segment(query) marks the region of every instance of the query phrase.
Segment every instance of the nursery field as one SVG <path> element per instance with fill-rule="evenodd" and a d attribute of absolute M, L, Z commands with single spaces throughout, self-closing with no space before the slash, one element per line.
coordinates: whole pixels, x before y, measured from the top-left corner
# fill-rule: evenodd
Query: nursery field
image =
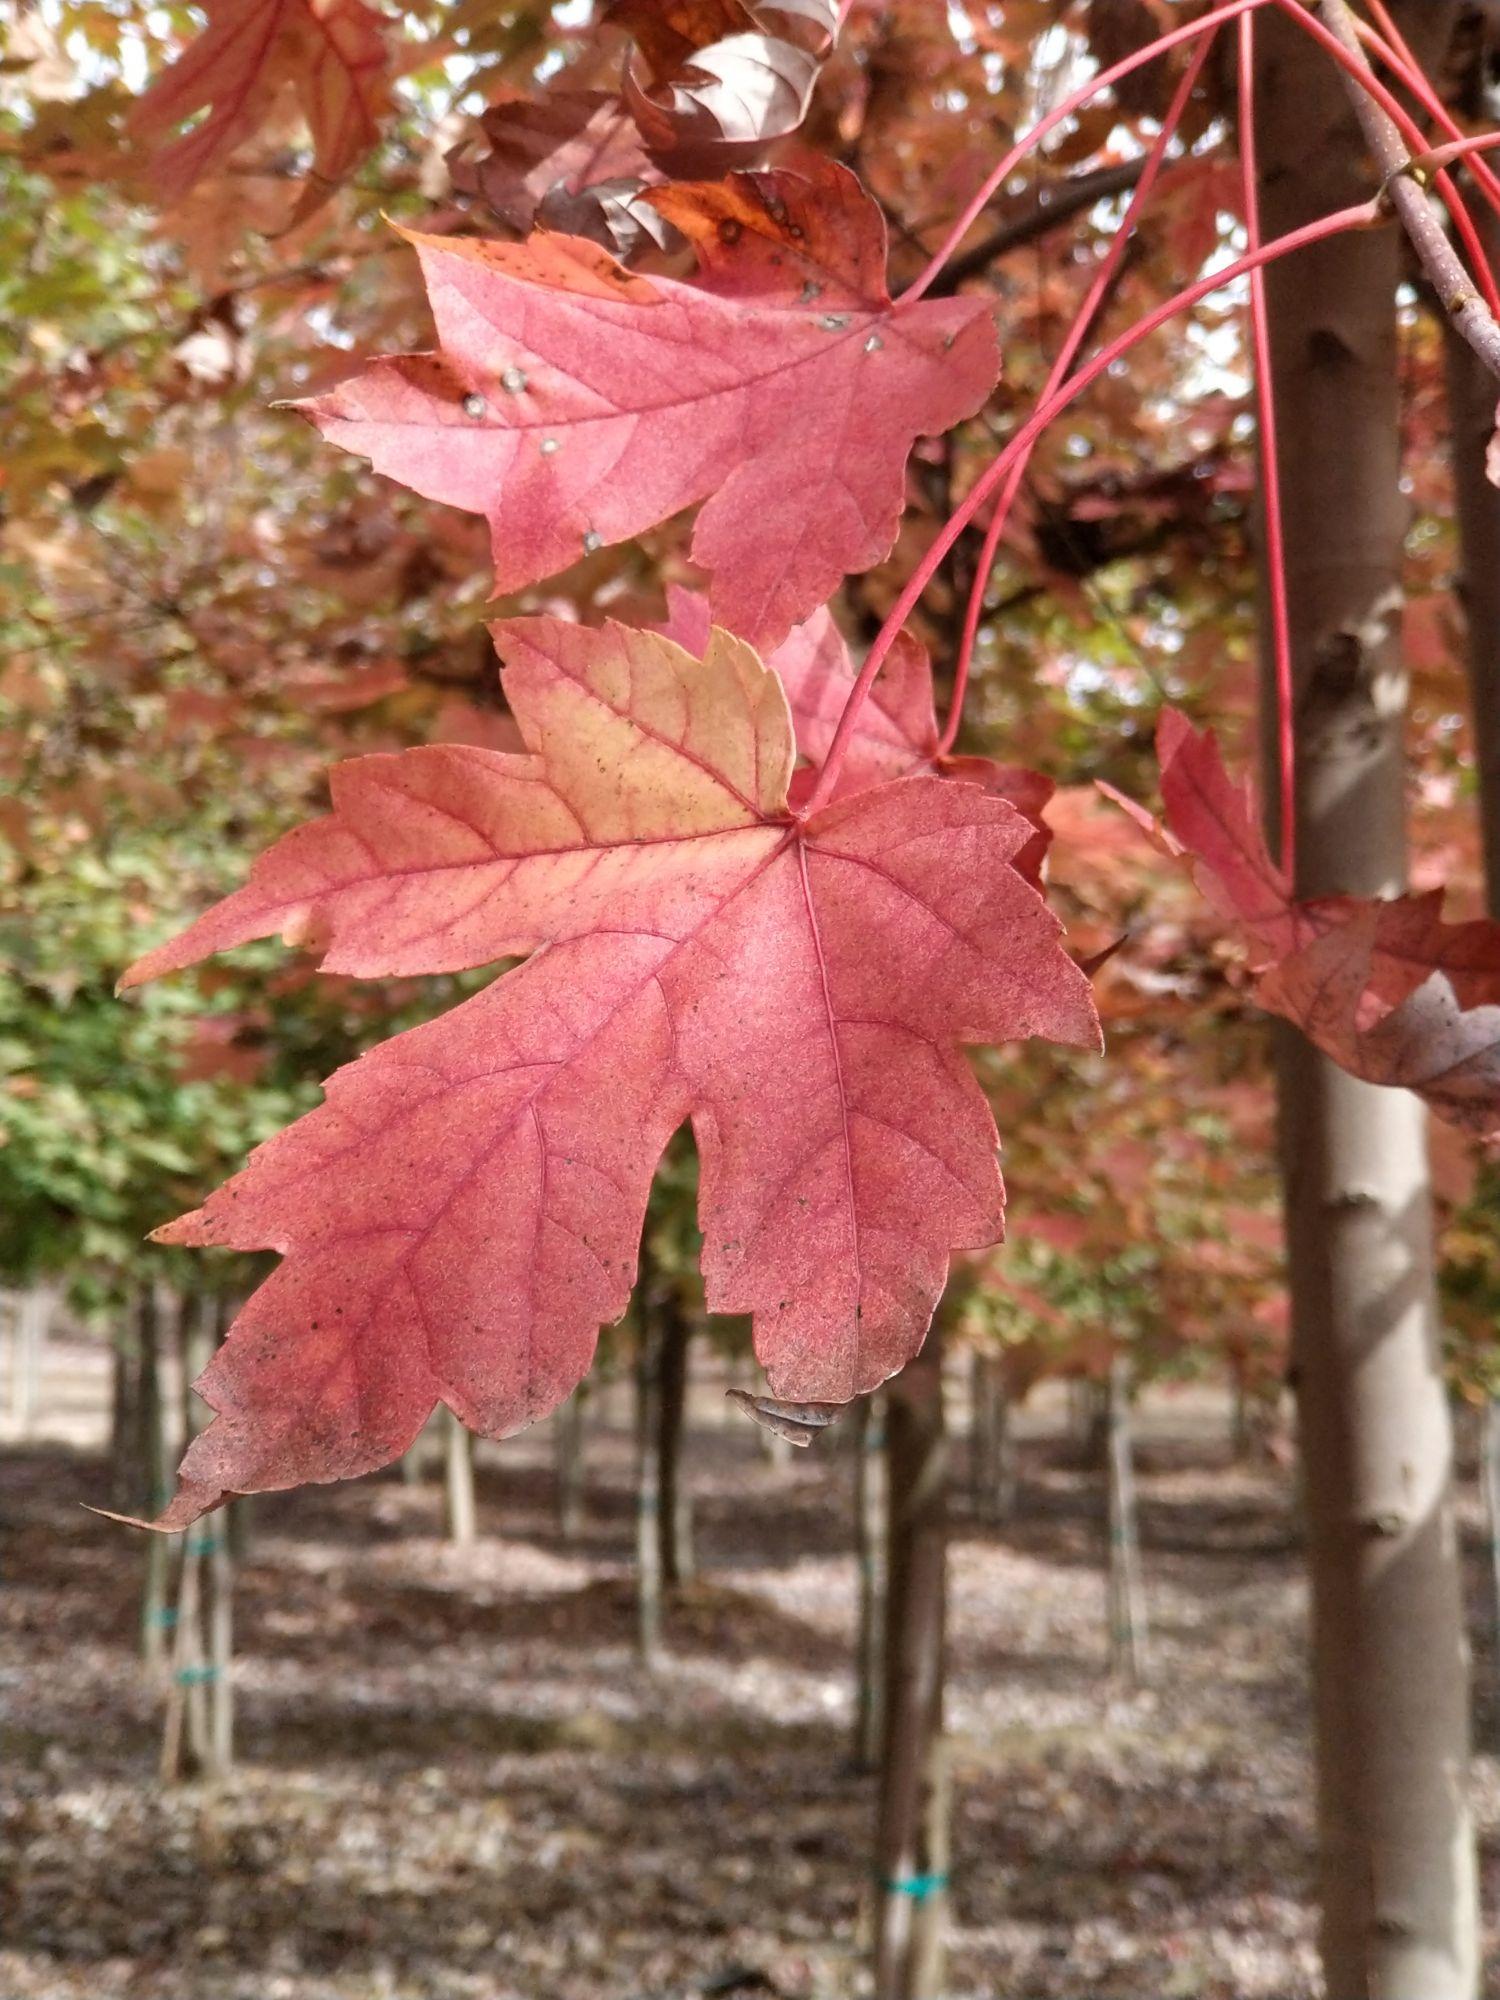
<path fill-rule="evenodd" d="M 236 1584 L 237 1767 L 222 1785 L 158 1783 L 163 1688 L 137 1660 L 141 1540 L 80 1507 L 103 1498 L 103 1351 L 63 1346 L 46 1354 L 32 1436 L 1 1460 L 5 1878 L 0 1990 L 7 2000 L 672 2000 L 736 1994 L 827 2000 L 858 1994 L 872 1785 L 850 1760 L 855 1574 L 850 1549 L 852 1450 L 836 1429 L 809 1453 L 773 1464 L 748 1426 L 723 1421 L 720 1385 L 704 1371 L 686 1444 L 699 1573 L 667 1606 L 665 1658 L 649 1675 L 634 1657 L 634 1461 L 624 1383 L 596 1397 L 585 1445 L 586 1511 L 571 1543 L 559 1538 L 548 1425 L 478 1454 L 479 1538 L 466 1550 L 443 1539 L 440 1485 L 390 1476 L 255 1501 Z M 1054 1391 L 1021 1413 L 1015 1518 L 983 1527 L 967 1513 L 962 1436 L 956 1438 L 947 1720 L 954 1792 L 950 1993 L 1058 2000 L 1297 2000 L 1316 1991 L 1302 1569 L 1286 1469 L 1231 1463 L 1223 1401 L 1194 1387 L 1146 1395 L 1139 1415 L 1139 1491 L 1149 1630 L 1148 1685 L 1129 1693 L 1108 1679 L 1099 1485 Z M 1472 1482 L 1463 1489 L 1480 1742 L 1474 1766 L 1487 1909 L 1500 1902 L 1500 1789 L 1487 1578 Z M 1490 1932 L 1490 1991 L 1500 1991 L 1500 1941 Z"/>

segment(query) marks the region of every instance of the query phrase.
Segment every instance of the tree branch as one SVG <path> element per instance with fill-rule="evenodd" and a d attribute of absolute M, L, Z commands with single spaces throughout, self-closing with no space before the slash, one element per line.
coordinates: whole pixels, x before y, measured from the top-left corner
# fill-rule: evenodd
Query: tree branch
<path fill-rule="evenodd" d="M 1423 168 L 1413 160 L 1393 120 L 1352 75 L 1344 71 L 1344 80 L 1366 141 L 1381 174 L 1383 196 L 1402 223 L 1454 329 L 1472 349 L 1493 377 L 1500 379 L 1500 326 L 1480 295 L 1434 211 L 1425 190 Z M 1364 71 L 1370 68 L 1347 0 L 1313 0 L 1329 31 Z"/>
<path fill-rule="evenodd" d="M 984 272 L 995 260 L 1014 249 L 1042 237 L 1094 203 L 1132 189 L 1141 178 L 1148 155 L 1029 189 L 1025 207 L 999 224 L 987 237 L 952 259 L 930 289 L 930 296 L 950 296 L 961 283 Z"/>

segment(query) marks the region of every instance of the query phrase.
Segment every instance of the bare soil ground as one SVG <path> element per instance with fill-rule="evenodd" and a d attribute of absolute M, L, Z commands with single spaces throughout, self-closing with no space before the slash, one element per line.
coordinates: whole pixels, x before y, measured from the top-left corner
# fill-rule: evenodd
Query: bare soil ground
<path fill-rule="evenodd" d="M 483 1454 L 480 1545 L 462 1554 L 441 1540 L 439 1492 L 387 1478 L 257 1501 L 237 1600 L 240 1770 L 227 1785 L 163 1791 L 154 1777 L 163 1697 L 135 1659 L 141 1543 L 78 1506 L 104 1497 L 99 1458 L 75 1445 L 13 1445 L 0 1463 L 0 1681 L 5 1707 L 0 2000 L 668 2000 L 736 1994 L 839 2000 L 857 1995 L 872 1786 L 848 1761 L 854 1597 L 849 1452 L 834 1446 L 773 1467 L 747 1425 L 700 1422 L 688 1451 L 703 1576 L 669 1613 L 670 1658 L 651 1676 L 633 1660 L 631 1471 L 622 1401 L 590 1436 L 588 1526 L 572 1547 L 558 1539 L 546 1429 Z M 1005 1528 L 979 1529 L 958 1505 L 953 1555 L 954 1915 L 950 1994 L 1026 2000 L 1297 2000 L 1314 1992 L 1302 1585 L 1286 1474 L 1230 1467 L 1220 1420 L 1198 1400 L 1154 1405 L 1140 1482 L 1153 1641 L 1150 1689 L 1128 1696 L 1107 1683 L 1096 1483 L 1039 1424 L 1024 1444 L 1022 1510 Z M 1500 1885 L 1500 1793 L 1494 1703 L 1483 1693 L 1475 1776 L 1490 1914 Z M 1470 1522 L 1477 1686 L 1492 1687 L 1489 1598 Z M 1500 1993 L 1500 1954 L 1491 1935 L 1491 1992 Z"/>

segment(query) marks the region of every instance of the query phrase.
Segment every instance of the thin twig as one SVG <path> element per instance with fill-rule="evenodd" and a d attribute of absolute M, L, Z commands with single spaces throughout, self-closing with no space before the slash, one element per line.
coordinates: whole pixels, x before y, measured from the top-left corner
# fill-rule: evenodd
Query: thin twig
<path fill-rule="evenodd" d="M 1002 256 L 1061 227 L 1082 209 L 1134 188 L 1144 171 L 1148 155 L 1143 151 L 1139 157 L 1032 187 L 1015 205 L 1016 210 L 971 248 L 953 257 L 930 289 L 929 296 L 951 296 L 966 280 L 982 274 Z"/>

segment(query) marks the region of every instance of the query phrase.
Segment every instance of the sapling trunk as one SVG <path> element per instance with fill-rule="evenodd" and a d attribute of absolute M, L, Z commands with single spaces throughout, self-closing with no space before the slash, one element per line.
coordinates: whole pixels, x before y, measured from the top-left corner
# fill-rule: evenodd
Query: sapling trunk
<path fill-rule="evenodd" d="M 207 1656 L 211 1674 L 209 1681 L 208 1760 L 213 1775 L 223 1777 L 232 1769 L 234 1754 L 233 1611 L 234 1557 L 231 1528 L 237 1502 L 231 1502 L 216 1518 L 217 1529 L 209 1557 L 207 1635 Z"/>
<path fill-rule="evenodd" d="M 1245 1370 L 1242 1366 L 1231 1364 L 1229 1438 L 1231 1458 L 1237 1465 L 1245 1462 L 1252 1456 L 1252 1427 Z"/>
<path fill-rule="evenodd" d="M 1500 492 L 1487 475 L 1487 455 L 1495 427 L 1495 384 L 1488 371 L 1444 317 L 1453 476 L 1460 551 L 1459 593 L 1465 612 L 1467 670 L 1474 749 L 1479 782 L 1479 804 L 1487 906 L 1490 916 L 1500 920 Z M 1495 1657 L 1500 1674 L 1500 1407 L 1492 1396 L 1483 1403 L 1480 1461 L 1492 1579 Z M 1492 270 L 1500 274 L 1500 220 L 1482 203 L 1476 218 Z M 1482 108 L 1485 78 L 1476 74 L 1470 91 L 1471 103 Z"/>
<path fill-rule="evenodd" d="M 193 1740 L 195 1719 L 200 1748 L 207 1735 L 202 1719 L 201 1680 L 203 1668 L 200 1635 L 201 1568 L 194 1537 L 187 1540 L 179 1569 L 169 1684 L 164 1719 L 159 1771 L 163 1784 L 174 1784 L 193 1769 L 196 1751 Z"/>
<path fill-rule="evenodd" d="M 1313 1668 L 1324 1973 L 1335 2000 L 1471 2000 L 1477 1982 L 1474 1844 L 1467 1793 L 1468 1695 L 1460 1581 L 1450 1495 L 1451 1429 L 1440 1364 L 1423 1107 L 1412 1096 L 1355 1081 L 1289 1029 L 1277 1036 L 1277 1067 L 1295 1370 L 1313 1606 Z M 1268 269 L 1272 363 L 1284 498 L 1296 729 L 1296 893 L 1391 894 L 1405 883 L 1403 721 L 1406 685 L 1398 646 L 1405 506 L 1400 493 L 1395 292 L 1402 265 L 1390 226 L 1324 241 Z M 1309 54 L 1296 30 L 1270 10 L 1262 18 L 1258 95 L 1264 228 L 1277 233 L 1361 195 L 1371 173 L 1339 76 Z M 1454 9 L 1431 4 L 1399 10 L 1435 51 Z M 1279 819 L 1272 755 L 1269 824 Z"/>
<path fill-rule="evenodd" d="M 445 1461 L 445 1521 L 447 1537 L 456 1548 L 469 1548 L 474 1544 L 477 1531 L 473 1435 L 452 1411 L 444 1408 L 442 1415 Z"/>
<path fill-rule="evenodd" d="M 585 1514 L 585 1478 L 584 1441 L 585 1415 L 589 1386 L 586 1378 L 558 1409 L 554 1419 L 554 1459 L 557 1525 L 560 1539 L 566 1544 L 576 1540 L 582 1528 Z"/>
<path fill-rule="evenodd" d="M 194 1526 L 184 1539 L 175 1612 L 171 1678 L 164 1724 L 161 1769 L 164 1783 L 195 1775 L 217 1780 L 227 1775 L 233 1764 L 233 1564 L 229 1538 L 232 1503 Z M 207 1301 L 187 1294 L 179 1303 L 176 1327 L 185 1438 L 192 1438 L 202 1427 L 205 1408 L 189 1387 L 208 1363 L 222 1331 L 221 1316 L 208 1314 Z"/>
<path fill-rule="evenodd" d="M 935 1324 L 921 1353 L 886 1387 L 888 1584 L 881 1747 L 875 1850 L 875 2000 L 938 2000 L 941 1990 L 948 1895 L 949 1789 L 942 1731 L 945 1658 L 948 1459 L 944 1420 L 940 1333 Z"/>
<path fill-rule="evenodd" d="M 203 1561 L 202 1644 L 206 1707 L 201 1748 L 203 1774 L 217 1779 L 227 1776 L 233 1765 L 234 1731 L 233 1635 L 233 1594 L 238 1522 L 248 1503 L 239 1497 L 200 1523 L 191 1536 Z M 203 1297 L 189 1323 L 184 1374 L 189 1385 L 204 1372 L 227 1329 L 226 1303 L 221 1296 L 212 1305 Z M 202 1428 L 205 1412 L 201 1399 L 190 1391 L 186 1415 L 189 1436 Z"/>
<path fill-rule="evenodd" d="M 155 1285 L 148 1281 L 139 1287 L 136 1303 L 137 1393 L 136 1397 L 138 1490 L 137 1506 L 146 1517 L 156 1514 L 166 1502 L 168 1471 L 160 1361 L 160 1319 Z M 141 1652 L 148 1665 L 159 1666 L 167 1653 L 167 1635 L 176 1619 L 167 1599 L 173 1542 L 161 1534 L 145 1536 L 141 1618 Z"/>
<path fill-rule="evenodd" d="M 141 1463 L 140 1369 L 137 1334 L 132 1313 L 131 1324 L 117 1328 L 113 1346 L 110 1438 L 109 1450 L 110 1504 L 115 1511 L 138 1513 L 150 1500 L 142 1490 Z"/>
<path fill-rule="evenodd" d="M 230 1580 L 232 1585 L 232 1567 L 247 1562 L 250 1556 L 253 1520 L 257 1503 L 252 1495 L 240 1494 L 222 1510 L 226 1553 L 231 1567 Z M 238 1308 L 229 1293 L 221 1291 L 213 1296 L 211 1318 L 213 1351 L 222 1346 Z M 232 1692 L 226 1685 L 225 1702 L 231 1701 Z"/>
<path fill-rule="evenodd" d="M 1485 1507 L 1485 1518 L 1491 1586 L 1492 1643 L 1494 1650 L 1494 1670 L 1496 1679 L 1500 1681 L 1500 1400 L 1492 1395 L 1486 1397 L 1484 1405 L 1481 1463 L 1481 1478 Z"/>
<path fill-rule="evenodd" d="M 649 1670 L 657 1665 L 661 1655 L 663 1578 L 661 1540 L 658 1522 L 660 1509 L 660 1457 L 657 1446 L 660 1375 L 660 1337 L 653 1286 L 645 1281 L 650 1266 L 642 1249 L 642 1283 L 638 1288 L 636 1309 L 637 1346 L 635 1366 L 636 1401 L 635 1422 L 636 1487 L 637 1651 L 641 1664 Z"/>
<path fill-rule="evenodd" d="M 992 1449 L 990 1426 L 992 1411 L 988 1362 L 990 1358 L 977 1347 L 970 1355 L 969 1388 L 969 1482 L 971 1510 L 977 1519 L 987 1519 L 987 1492 Z"/>
<path fill-rule="evenodd" d="M 658 1320 L 656 1423 L 658 1466 L 657 1529 L 660 1547 L 660 1567 L 663 1587 L 671 1592 L 692 1578 L 691 1501 L 682 1472 L 692 1326 L 676 1286 L 667 1285 L 654 1309 Z"/>
<path fill-rule="evenodd" d="M 176 1304 L 175 1342 L 179 1404 L 177 1422 L 179 1435 L 184 1447 L 197 1428 L 195 1409 L 197 1402 L 192 1389 L 193 1381 L 206 1363 L 207 1355 L 199 1330 L 204 1321 L 206 1301 L 194 1288 L 188 1287 L 178 1294 Z"/>
<path fill-rule="evenodd" d="M 1479 807 L 1487 902 L 1490 916 L 1500 918 L 1500 492 L 1487 477 L 1486 455 L 1495 430 L 1496 384 L 1470 348 L 1445 322 L 1448 397 L 1452 445 L 1452 466 L 1460 551 L 1459 594 L 1466 616 L 1466 657 L 1475 757 L 1479 781 Z M 1494 269 L 1500 272 L 1500 221 L 1481 203 L 1477 221 Z"/>
<path fill-rule="evenodd" d="M 1132 1431 L 1132 1408 L 1128 1361 L 1118 1354 L 1112 1359 L 1106 1387 L 1105 1465 L 1109 1662 L 1111 1674 L 1131 1686 L 1140 1685 L 1146 1674 L 1147 1622 L 1141 1564 Z"/>
<path fill-rule="evenodd" d="M 855 1540 L 858 1592 L 855 1665 L 856 1693 L 852 1744 L 853 1761 L 860 1769 L 876 1769 L 881 1746 L 888 1563 L 887 1546 L 887 1480 L 884 1391 L 877 1391 L 859 1402 L 855 1420 Z"/>
<path fill-rule="evenodd" d="M 435 1424 L 434 1419 L 430 1417 L 400 1460 L 400 1470 L 403 1484 L 409 1487 L 418 1487 L 425 1483 L 430 1471 L 433 1453 L 432 1447 Z"/>
<path fill-rule="evenodd" d="M 41 1284 L 33 1284 L 12 1298 L 12 1336 L 11 1415 L 18 1440 L 25 1442 L 30 1436 L 35 1420 L 39 1394 L 41 1365 L 52 1309 L 52 1294 Z"/>
<path fill-rule="evenodd" d="M 999 1356 L 976 1349 L 971 1359 L 971 1382 L 970 1481 L 972 1509 L 977 1519 L 991 1525 L 1009 1519 L 1014 1512 L 1016 1496 L 1016 1471 L 1010 1405 Z"/>

